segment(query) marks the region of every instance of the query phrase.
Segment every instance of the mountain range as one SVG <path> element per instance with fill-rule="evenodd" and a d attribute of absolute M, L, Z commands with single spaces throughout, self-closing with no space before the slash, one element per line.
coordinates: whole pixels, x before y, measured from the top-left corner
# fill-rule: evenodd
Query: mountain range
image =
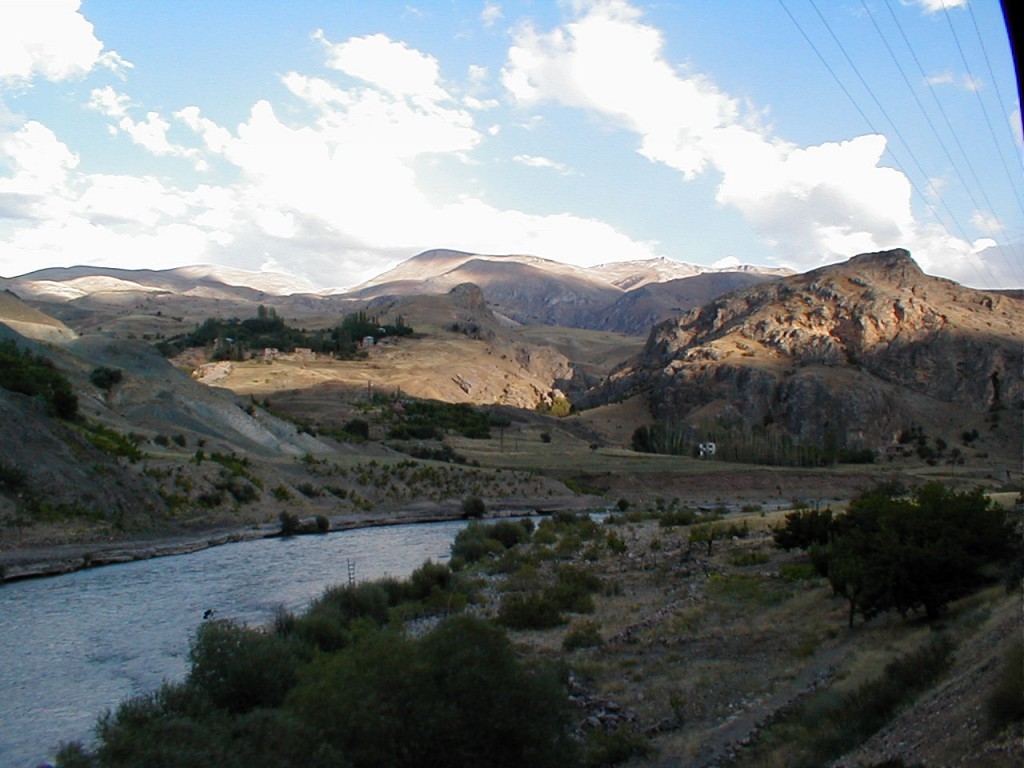
<path fill-rule="evenodd" d="M 491 310 L 512 323 L 552 325 L 645 335 L 653 323 L 701 304 L 726 291 L 790 274 L 789 270 L 766 267 L 706 268 L 665 259 L 611 263 L 585 269 L 538 257 L 515 255 L 485 255 L 446 250 L 430 250 L 414 256 L 371 280 L 346 291 L 322 291 L 309 282 L 278 273 L 250 272 L 223 267 L 199 266 L 160 270 L 130 270 L 96 267 L 49 268 L 0 281 L 0 288 L 8 288 L 27 300 L 66 305 L 58 311 L 65 317 L 78 308 L 101 311 L 106 307 L 121 307 L 148 300 L 197 307 L 208 301 L 238 302 L 242 305 L 270 301 L 303 312 L 303 307 L 353 304 L 389 297 L 447 293 L 458 284 L 473 283 L 481 288 Z"/>
<path fill-rule="evenodd" d="M 307 487 L 319 456 L 349 455 L 353 461 L 392 454 L 380 443 L 341 444 L 313 436 L 302 425 L 333 431 L 364 415 L 368 395 L 376 392 L 510 409 L 516 441 L 558 431 L 568 443 L 591 447 L 691 450 L 697 442 L 714 440 L 724 457 L 762 463 L 833 460 L 859 452 L 890 459 L 912 453 L 937 465 L 957 467 L 967 458 L 981 474 L 1019 463 L 1024 392 L 1024 303 L 1019 292 L 978 291 L 923 273 L 906 250 L 865 254 L 800 275 L 752 269 L 706 271 L 662 261 L 613 264 L 585 270 L 527 256 L 488 256 L 440 250 L 425 252 L 350 292 L 321 294 L 285 277 L 202 267 L 170 270 L 48 269 L 0 282 L 0 335 L 47 359 L 72 383 L 83 415 L 100 433 L 55 421 L 33 397 L 0 390 L 0 470 L 43 490 L 42 509 L 111 509 L 123 518 L 186 503 L 219 520 L 227 507 L 201 505 L 253 486 Z M 293 328 L 331 329 L 352 312 L 405 320 L 417 333 L 398 342 L 375 344 L 350 361 L 307 355 L 219 363 L 209 372 L 203 348 L 167 361 L 153 351 L 155 341 L 189 333 L 207 318 L 254 317 L 260 306 L 271 308 Z M 106 429 L 132 436 L 168 466 L 146 475 L 94 448 Z M 12 520 L 19 503 L 0 476 L 0 517 Z M 253 467 L 244 474 L 225 458 L 219 467 L 200 460 L 202 455 L 247 456 Z M 352 486 L 345 503 L 356 511 L 376 489 Z M 114 369 L 124 377 L 107 389 L 93 381 L 95 372 Z M 276 499 L 264 491 L 256 517 L 274 514 Z M 569 418 L 538 415 L 556 406 L 578 412 Z M 642 427 L 651 440 L 638 447 L 635 437 Z M 311 509 L 326 503 L 313 497 L 301 501 Z M 302 455 L 314 457 L 308 466 L 294 463 Z M 552 477 L 544 493 L 559 493 Z"/>

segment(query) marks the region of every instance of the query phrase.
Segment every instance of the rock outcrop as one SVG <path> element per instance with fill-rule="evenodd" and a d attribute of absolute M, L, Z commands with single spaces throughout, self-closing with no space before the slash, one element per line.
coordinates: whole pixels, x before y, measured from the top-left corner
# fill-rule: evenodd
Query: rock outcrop
<path fill-rule="evenodd" d="M 984 422 L 997 424 L 1000 410 L 1014 413 L 1003 421 L 1003 438 L 1013 439 L 1024 394 L 1024 301 L 1011 295 L 975 290 L 923 273 L 905 249 L 859 255 L 842 264 L 735 291 L 653 328 L 641 355 L 617 368 L 583 403 L 594 406 L 642 392 L 648 396 L 655 419 L 694 426 L 711 424 L 783 431 L 805 443 L 879 447 L 912 425 L 933 426 L 939 433 Z"/>

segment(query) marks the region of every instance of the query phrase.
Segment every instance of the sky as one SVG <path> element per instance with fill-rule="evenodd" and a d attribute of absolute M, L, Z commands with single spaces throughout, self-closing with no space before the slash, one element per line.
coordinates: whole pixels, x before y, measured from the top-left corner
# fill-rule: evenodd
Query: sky
<path fill-rule="evenodd" d="M 313 0 L 0 0 L 0 275 L 10 277 L 46 267 L 87 264 L 140 270 L 204 264 L 290 274 L 324 288 L 351 287 L 426 249 L 447 248 L 489 254 L 525 253 L 581 266 L 660 257 L 712 267 L 754 264 L 807 270 L 869 251 L 906 247 L 925 271 L 975 287 L 1024 286 L 1024 183 L 1019 92 L 999 0 L 562 0 L 413 0 L 409 2 Z"/>

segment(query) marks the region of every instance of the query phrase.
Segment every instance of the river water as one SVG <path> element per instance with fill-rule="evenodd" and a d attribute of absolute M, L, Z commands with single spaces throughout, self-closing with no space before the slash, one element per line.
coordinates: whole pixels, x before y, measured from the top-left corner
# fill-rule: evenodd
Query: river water
<path fill-rule="evenodd" d="M 350 560 L 358 581 L 406 576 L 427 559 L 446 560 L 453 538 L 464 522 L 447 522 L 362 529 L 315 536 L 250 541 L 216 547 L 186 555 L 159 558 L 0 586 L 0 768 L 31 768 L 52 757 L 61 741 L 89 741 L 98 715 L 127 697 L 155 690 L 163 681 L 181 679 L 186 672 L 189 642 L 206 611 L 249 624 L 267 623 L 278 606 L 301 611 L 329 585 L 348 582 Z"/>

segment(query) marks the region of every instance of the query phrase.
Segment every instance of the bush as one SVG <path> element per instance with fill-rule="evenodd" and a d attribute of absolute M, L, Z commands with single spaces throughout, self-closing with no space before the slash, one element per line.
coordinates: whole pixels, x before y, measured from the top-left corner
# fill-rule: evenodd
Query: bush
<path fill-rule="evenodd" d="M 409 580 L 409 597 L 414 600 L 426 600 L 435 589 L 443 592 L 448 590 L 452 582 L 452 573 L 449 567 L 442 563 L 435 563 L 431 560 L 427 560 L 423 565 L 412 573 Z"/>
<path fill-rule="evenodd" d="M 1002 676 L 986 702 L 987 711 L 992 730 L 998 731 L 1010 724 L 1024 719 L 1024 645 L 1017 641 L 1006 658 Z"/>
<path fill-rule="evenodd" d="M 818 544 L 825 545 L 828 541 L 833 519 L 833 513 L 829 507 L 824 510 L 799 510 L 786 514 L 784 525 L 773 530 L 773 539 L 777 547 L 788 551 L 794 549 L 807 549 L 813 545 Z"/>
<path fill-rule="evenodd" d="M 529 540 L 532 529 L 532 521 L 499 521 L 489 526 L 485 529 L 489 538 L 497 540 L 507 549 L 514 547 Z"/>
<path fill-rule="evenodd" d="M 353 419 L 342 425 L 342 430 L 349 435 L 359 438 L 365 439 L 369 439 L 369 423 L 361 419 Z"/>
<path fill-rule="evenodd" d="M 121 382 L 123 378 L 123 373 L 120 369 L 116 369 L 107 367 L 96 367 L 90 374 L 90 382 L 99 388 L 108 391 L 112 389 L 116 384 Z"/>
<path fill-rule="evenodd" d="M 5 492 L 14 494 L 24 489 L 27 485 L 27 475 L 19 468 L 11 465 L 0 463 L 0 492 Z"/>
<path fill-rule="evenodd" d="M 526 594 L 514 594 L 506 596 L 501 603 L 496 620 L 500 625 L 513 629 L 549 629 L 564 623 L 564 619 L 555 600 L 546 593 L 538 592 L 533 592 Z"/>
<path fill-rule="evenodd" d="M 51 361 L 44 356 L 20 349 L 13 340 L 0 340 L 0 388 L 34 397 L 41 397 L 46 404 L 50 413 L 58 418 L 71 421 L 78 418 L 78 400 L 68 379 L 59 372 Z"/>
<path fill-rule="evenodd" d="M 594 609 L 592 594 L 600 591 L 603 584 L 602 580 L 590 570 L 576 566 L 567 565 L 556 569 L 556 583 L 547 590 L 547 594 L 559 609 L 579 613 L 591 613 Z"/>
<path fill-rule="evenodd" d="M 234 713 L 243 713 L 259 707 L 276 707 L 283 703 L 285 696 L 296 680 L 298 661 L 288 642 L 281 636 L 247 628 L 226 620 L 219 620 L 204 623 L 200 626 L 190 651 L 191 670 L 187 681 L 207 696 L 214 705 Z"/>
<path fill-rule="evenodd" d="M 562 647 L 566 651 L 602 646 L 604 642 L 600 633 L 600 625 L 593 621 L 584 621 L 572 625 L 563 640 Z"/>
<path fill-rule="evenodd" d="M 281 526 L 280 534 L 284 536 L 291 536 L 300 532 L 301 527 L 298 515 L 284 511 L 279 514 L 279 519 Z"/>
<path fill-rule="evenodd" d="M 479 496 L 471 496 L 464 499 L 461 506 L 463 519 L 477 518 L 481 518 L 485 515 L 486 507 L 485 503 Z"/>
<path fill-rule="evenodd" d="M 421 640 L 409 640 L 398 633 L 379 631 L 368 634 L 344 653 L 320 657 L 312 663 L 289 700 L 288 708 L 300 721 L 309 725 L 321 741 L 345 756 L 344 764 L 360 768 L 364 766 L 420 767 L 432 756 L 455 768 L 484 765 L 509 768 L 521 766 L 558 767 L 573 763 L 564 693 L 552 673 L 537 673 L 520 663 L 503 632 L 479 619 L 464 616 L 447 619 Z"/>

